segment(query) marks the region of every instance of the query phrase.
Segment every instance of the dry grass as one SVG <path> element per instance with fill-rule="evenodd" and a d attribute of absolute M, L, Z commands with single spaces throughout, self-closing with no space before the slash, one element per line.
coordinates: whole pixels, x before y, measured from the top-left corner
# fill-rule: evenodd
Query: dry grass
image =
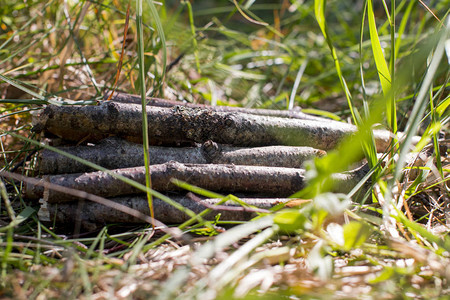
<path fill-rule="evenodd" d="M 373 195 L 374 203 L 362 205 L 355 203 L 333 212 L 316 200 L 283 216 L 283 211 L 269 215 L 272 221 L 265 225 L 258 219 L 235 227 L 220 223 L 183 226 L 185 240 L 179 240 L 165 236 L 161 231 L 139 226 L 109 224 L 100 231 L 77 235 L 69 224 L 68 229 L 41 223 L 35 213 L 40 205 L 21 198 L 21 183 L 2 179 L 6 186 L 0 207 L 0 255 L 1 269 L 0 298 L 39 299 L 53 298 L 136 299 L 156 298 L 165 299 L 179 298 L 226 299 L 233 297 L 253 298 L 358 299 L 445 299 L 450 297 L 450 216 L 448 140 L 439 139 L 439 155 L 429 143 L 404 171 L 390 192 L 385 190 L 394 175 L 395 162 L 374 166 L 378 173 Z M 327 109 L 342 120 L 350 120 L 350 114 L 330 52 L 314 18 L 314 4 L 279 1 L 272 3 L 256 3 L 244 11 L 252 21 L 259 16 L 272 26 L 260 26 L 242 16 L 229 2 L 217 1 L 218 7 L 207 8 L 208 3 L 193 4 L 196 35 L 192 36 L 186 3 L 165 3 L 160 9 L 161 21 L 165 29 L 169 68 L 162 88 L 154 88 L 161 82 L 162 66 L 161 42 L 148 13 L 144 14 L 146 71 L 149 94 L 188 102 L 286 109 L 292 95 L 296 105 L 317 110 L 324 115 Z M 36 147 L 9 133 L 39 139 L 30 133 L 31 112 L 50 102 L 91 104 L 101 99 L 113 85 L 122 44 L 126 4 L 115 0 L 111 2 L 35 1 L 11 2 L 0 5 L 0 73 L 16 83 L 0 81 L 0 135 L 3 170 L 14 170 L 33 176 L 33 158 L 25 156 Z M 366 103 L 373 105 L 381 91 L 367 32 L 359 54 L 359 28 L 362 16 L 362 8 L 338 1 L 329 3 L 327 19 L 345 78 L 357 108 L 362 112 Z M 408 82 L 398 90 L 397 115 L 409 119 L 426 70 L 425 63 L 437 43 L 436 32 L 449 33 L 420 5 L 413 5 L 396 62 L 409 73 L 400 75 Z M 429 124 L 442 124 L 441 131 L 448 133 L 448 65 L 444 54 L 431 87 L 434 106 L 444 111 L 433 120 L 429 116 L 420 124 L 425 130 Z M 118 81 L 118 90 L 136 94 L 139 89 L 136 52 L 138 40 L 132 12 L 132 18 L 126 41 L 122 72 Z M 375 11 L 383 44 L 388 53 L 389 31 L 383 7 Z M 438 0 L 429 6 L 445 24 L 449 4 Z M 324 159 L 313 165 L 318 174 L 334 165 Z M 398 3 L 398 27 L 405 16 L 409 3 Z M 306 63 L 306 68 L 297 90 L 293 91 L 300 67 Z M 338 207 L 342 203 L 328 195 L 328 205 Z M 412 60 L 415 64 L 412 73 L 407 68 Z M 214 232 L 209 225 L 225 227 Z M 399 120 L 399 129 L 403 130 L 406 122 Z M 365 83 L 361 83 L 360 65 Z M 239 237 L 239 231 L 249 233 Z"/>

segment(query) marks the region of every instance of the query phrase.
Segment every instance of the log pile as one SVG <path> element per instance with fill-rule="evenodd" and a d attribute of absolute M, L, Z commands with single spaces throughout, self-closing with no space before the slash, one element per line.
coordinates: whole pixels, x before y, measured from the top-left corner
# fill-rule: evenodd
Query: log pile
<path fill-rule="evenodd" d="M 238 204 L 229 201 L 205 218 L 212 219 L 220 211 L 222 220 L 246 220 L 265 210 L 288 200 L 289 196 L 305 187 L 304 162 L 312 158 L 325 155 L 327 150 L 333 149 L 344 138 L 356 132 L 355 126 L 308 115 L 297 111 L 282 112 L 270 110 L 214 107 L 194 105 L 183 105 L 160 99 L 149 99 L 146 109 L 149 121 L 148 132 L 151 143 L 150 154 L 152 188 L 197 213 L 208 207 L 218 203 L 219 199 L 198 199 L 194 196 L 189 196 L 171 180 L 176 179 L 219 193 L 237 195 L 253 209 L 243 208 Z M 58 149 L 108 169 L 117 174 L 145 185 L 145 172 L 142 145 L 141 105 L 133 103 L 138 97 L 119 93 L 110 101 L 94 106 L 64 106 L 48 105 L 33 121 L 33 131 L 42 134 L 54 144 L 61 140 L 65 145 Z M 81 163 L 44 148 L 39 154 L 40 184 L 26 184 L 25 194 L 28 199 L 41 199 L 42 207 L 40 213 L 41 218 L 62 223 L 72 223 L 78 219 L 86 228 L 111 222 L 140 222 L 137 218 L 76 196 L 51 189 L 47 183 L 94 194 L 148 214 L 147 200 L 140 190 L 103 171 L 97 171 Z M 166 223 L 180 223 L 190 218 L 157 197 L 154 201 L 155 218 Z M 335 175 L 335 192 L 348 193 L 367 174 L 365 167 L 350 172 Z M 383 151 L 391 140 L 388 132 L 374 131 L 377 149 Z"/>

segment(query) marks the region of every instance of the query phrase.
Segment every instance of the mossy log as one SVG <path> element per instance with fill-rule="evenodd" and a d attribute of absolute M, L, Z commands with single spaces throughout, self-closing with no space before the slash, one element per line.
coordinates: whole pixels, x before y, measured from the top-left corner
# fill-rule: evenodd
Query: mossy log
<path fill-rule="evenodd" d="M 185 164 L 174 162 L 155 165 L 150 167 L 151 172 L 152 188 L 158 192 L 178 191 L 182 189 L 172 183 L 173 178 L 178 179 L 203 188 L 217 192 L 236 193 L 253 193 L 267 197 L 287 197 L 304 188 L 305 184 L 305 171 L 301 169 L 272 167 L 205 164 L 207 165 Z M 44 176 L 41 180 L 54 184 L 82 191 L 107 198 L 125 195 L 143 193 L 134 187 L 104 172 L 98 171 L 96 172 Z M 25 195 L 31 199 L 42 198 L 49 202 L 67 202 L 78 198 L 59 192 L 50 189 L 46 190 L 42 187 L 28 184 L 25 188 Z M 367 171 L 364 167 L 355 171 L 333 175 L 336 182 L 334 192 L 348 193 L 360 181 Z M 145 185 L 145 167 L 136 167 L 134 168 L 118 169 L 111 171 L 115 174 L 123 176 Z"/>
<path fill-rule="evenodd" d="M 170 147 L 150 147 L 149 151 L 151 164 L 160 164 L 172 161 L 195 164 L 205 164 L 209 163 L 218 164 L 250 165 L 261 166 L 271 166 L 301 168 L 306 160 L 325 155 L 325 151 L 307 147 L 273 146 L 249 148 L 233 147 L 218 144 L 208 140 L 200 146 L 180 148 Z M 109 169 L 114 169 L 140 166 L 144 165 L 142 145 L 128 142 L 118 138 L 112 137 L 101 141 L 98 145 L 86 146 L 68 146 L 58 148 L 61 150 Z M 58 174 L 94 171 L 82 163 L 50 150 L 44 149 L 39 153 L 39 169 L 41 174 Z"/>
<path fill-rule="evenodd" d="M 194 142 L 201 143 L 210 140 L 219 143 L 237 146 L 266 146 L 273 145 L 306 146 L 324 150 L 333 149 L 344 138 L 356 132 L 356 127 L 350 124 L 335 122 L 327 122 L 260 116 L 242 113 L 233 113 L 215 112 L 208 109 L 194 109 L 177 106 L 172 108 L 166 108 L 147 106 L 147 113 L 149 121 L 148 132 L 151 140 L 166 143 Z M 97 106 L 60 106 L 48 105 L 35 122 L 34 131 L 39 132 L 44 130 L 69 140 L 78 141 L 96 141 L 110 135 L 129 137 L 137 141 L 142 140 L 141 105 L 111 102 L 107 102 Z M 375 130 L 374 134 L 378 150 L 383 152 L 390 142 L 390 132 Z"/>

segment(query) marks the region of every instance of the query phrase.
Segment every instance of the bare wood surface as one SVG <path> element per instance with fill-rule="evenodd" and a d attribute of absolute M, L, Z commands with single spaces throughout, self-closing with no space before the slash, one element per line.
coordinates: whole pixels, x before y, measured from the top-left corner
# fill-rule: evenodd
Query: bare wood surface
<path fill-rule="evenodd" d="M 175 162 L 170 162 L 164 164 L 154 165 L 150 167 L 151 172 L 152 188 L 160 192 L 171 191 L 177 191 L 181 189 L 172 183 L 170 179 L 175 178 L 212 191 L 231 193 L 254 193 L 268 197 L 287 197 L 304 188 L 305 184 L 304 170 L 291 168 L 230 165 L 216 165 L 208 164 L 204 165 L 186 164 Z M 60 175 L 51 175 L 45 176 L 41 179 L 51 183 L 108 198 L 122 195 L 139 194 L 141 191 L 103 172 L 91 172 Z M 49 202 L 65 202 L 77 199 L 75 197 L 51 190 L 44 190 L 41 186 L 25 185 L 25 195 L 29 198 L 43 198 Z M 334 192 L 348 193 L 362 178 L 368 170 L 361 168 L 356 171 L 334 175 L 335 183 Z M 118 169 L 111 171 L 145 185 L 145 167 L 136 167 L 134 168 Z"/>
<path fill-rule="evenodd" d="M 195 164 L 205 164 L 209 163 L 218 164 L 252 165 L 259 166 L 271 166 L 301 168 L 306 160 L 319 156 L 326 155 L 325 151 L 307 147 L 272 146 L 251 148 L 245 148 L 224 146 L 208 140 L 200 147 L 179 148 L 169 147 L 150 147 L 150 164 L 160 164 L 172 161 Z M 109 169 L 114 169 L 140 166 L 144 165 L 142 145 L 128 142 L 124 140 L 113 137 L 101 141 L 99 144 L 90 146 L 74 146 L 60 147 L 61 150 Z M 41 174 L 57 174 L 86 172 L 94 170 L 81 163 L 49 150 L 45 149 L 40 152 L 39 170 Z"/>
<path fill-rule="evenodd" d="M 186 102 L 157 98 L 147 97 L 147 105 L 152 106 L 163 107 L 184 106 L 190 108 L 198 108 L 207 109 L 218 112 L 238 112 L 257 115 L 277 117 L 311 120 L 330 122 L 337 122 L 337 121 L 308 114 L 301 112 L 298 107 L 294 110 L 285 110 L 263 109 L 245 108 L 241 107 L 223 106 L 214 106 L 202 104 L 197 104 Z M 123 103 L 128 103 L 141 104 L 141 97 L 137 95 L 115 92 L 111 100 L 112 101 Z M 110 96 L 107 93 L 104 98 L 105 100 Z"/>
<path fill-rule="evenodd" d="M 103 224 L 116 222 L 133 223 L 144 223 L 141 219 L 98 203 L 87 201 L 83 201 L 83 203 L 76 202 L 60 203 L 45 203 L 39 214 L 43 220 L 51 221 L 55 220 L 58 224 L 72 224 L 77 221 L 99 224 Z M 214 220 L 214 215 L 221 214 L 220 220 L 227 221 L 245 221 L 254 217 L 258 214 L 251 209 L 246 209 L 240 205 L 233 201 L 228 201 L 221 205 L 222 209 L 213 211 L 204 218 L 208 220 Z M 191 217 L 176 209 L 160 199 L 155 198 L 153 203 L 156 219 L 164 223 L 183 223 Z M 221 199 L 204 199 L 198 202 L 186 196 L 172 196 L 171 199 L 177 202 L 186 208 L 198 214 L 209 206 L 217 205 Z M 139 211 L 145 214 L 149 214 L 148 202 L 145 196 L 130 196 L 126 197 L 109 198 L 112 200 L 125 206 Z M 285 198 L 243 198 L 242 201 L 249 205 L 262 209 L 269 209 L 279 204 L 294 200 Z"/>
<path fill-rule="evenodd" d="M 192 109 L 177 106 L 173 108 L 164 108 L 148 106 L 147 111 L 149 122 L 148 130 L 151 140 L 170 143 L 186 141 L 202 143 L 208 140 L 224 144 L 239 146 L 266 146 L 273 145 L 306 146 L 327 150 L 334 148 L 343 138 L 356 132 L 356 127 L 352 125 L 338 122 L 320 122 L 316 121 L 259 116 L 241 113 L 230 113 L 216 112 L 206 109 Z M 109 135 L 130 136 L 137 140 L 141 139 L 142 135 L 141 116 L 141 106 L 134 104 L 125 104 L 113 102 L 109 102 L 96 106 L 61 106 L 49 105 L 35 122 L 34 132 L 45 130 L 64 138 L 75 141 L 86 140 L 96 141 Z M 378 151 L 382 151 L 389 145 L 390 135 L 388 131 L 374 131 Z"/>

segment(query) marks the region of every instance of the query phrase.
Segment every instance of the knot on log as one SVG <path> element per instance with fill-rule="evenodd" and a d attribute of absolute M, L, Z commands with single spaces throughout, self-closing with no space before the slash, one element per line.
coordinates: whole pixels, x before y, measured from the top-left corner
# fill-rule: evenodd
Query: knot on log
<path fill-rule="evenodd" d="M 106 102 L 106 103 L 101 104 L 106 106 L 106 110 L 109 118 L 111 118 L 111 120 L 116 120 L 120 113 L 121 113 L 119 108 L 117 104 L 118 103 L 112 102 Z"/>
<path fill-rule="evenodd" d="M 203 143 L 201 147 L 201 151 L 202 155 L 208 163 L 211 163 L 216 160 L 220 157 L 222 153 L 222 146 L 210 140 L 209 140 L 204 143 Z"/>
<path fill-rule="evenodd" d="M 242 121 L 240 117 L 233 113 L 227 113 L 218 123 L 218 128 L 214 128 L 214 132 L 217 137 L 216 140 L 221 142 L 225 144 L 234 144 L 239 141 L 238 132 L 239 125 L 237 124 Z"/>
<path fill-rule="evenodd" d="M 171 109 L 174 114 L 182 114 L 187 108 L 184 106 L 178 105 L 176 105 L 171 108 Z"/>
<path fill-rule="evenodd" d="M 230 127 L 234 125 L 235 123 L 234 119 L 233 121 L 233 117 L 232 115 L 228 115 L 227 117 L 226 115 L 225 121 L 225 125 L 228 127 Z"/>
<path fill-rule="evenodd" d="M 167 172 L 169 172 L 175 174 L 177 173 L 173 173 L 184 169 L 185 167 L 185 165 L 179 162 L 172 160 L 165 164 Z"/>
<path fill-rule="evenodd" d="M 33 116 L 32 122 L 33 128 L 32 126 L 31 132 L 40 133 L 46 128 L 46 124 L 49 117 L 49 113 L 47 113 L 48 107 L 45 109 L 40 111 L 40 112 L 37 117 L 35 117 Z"/>

